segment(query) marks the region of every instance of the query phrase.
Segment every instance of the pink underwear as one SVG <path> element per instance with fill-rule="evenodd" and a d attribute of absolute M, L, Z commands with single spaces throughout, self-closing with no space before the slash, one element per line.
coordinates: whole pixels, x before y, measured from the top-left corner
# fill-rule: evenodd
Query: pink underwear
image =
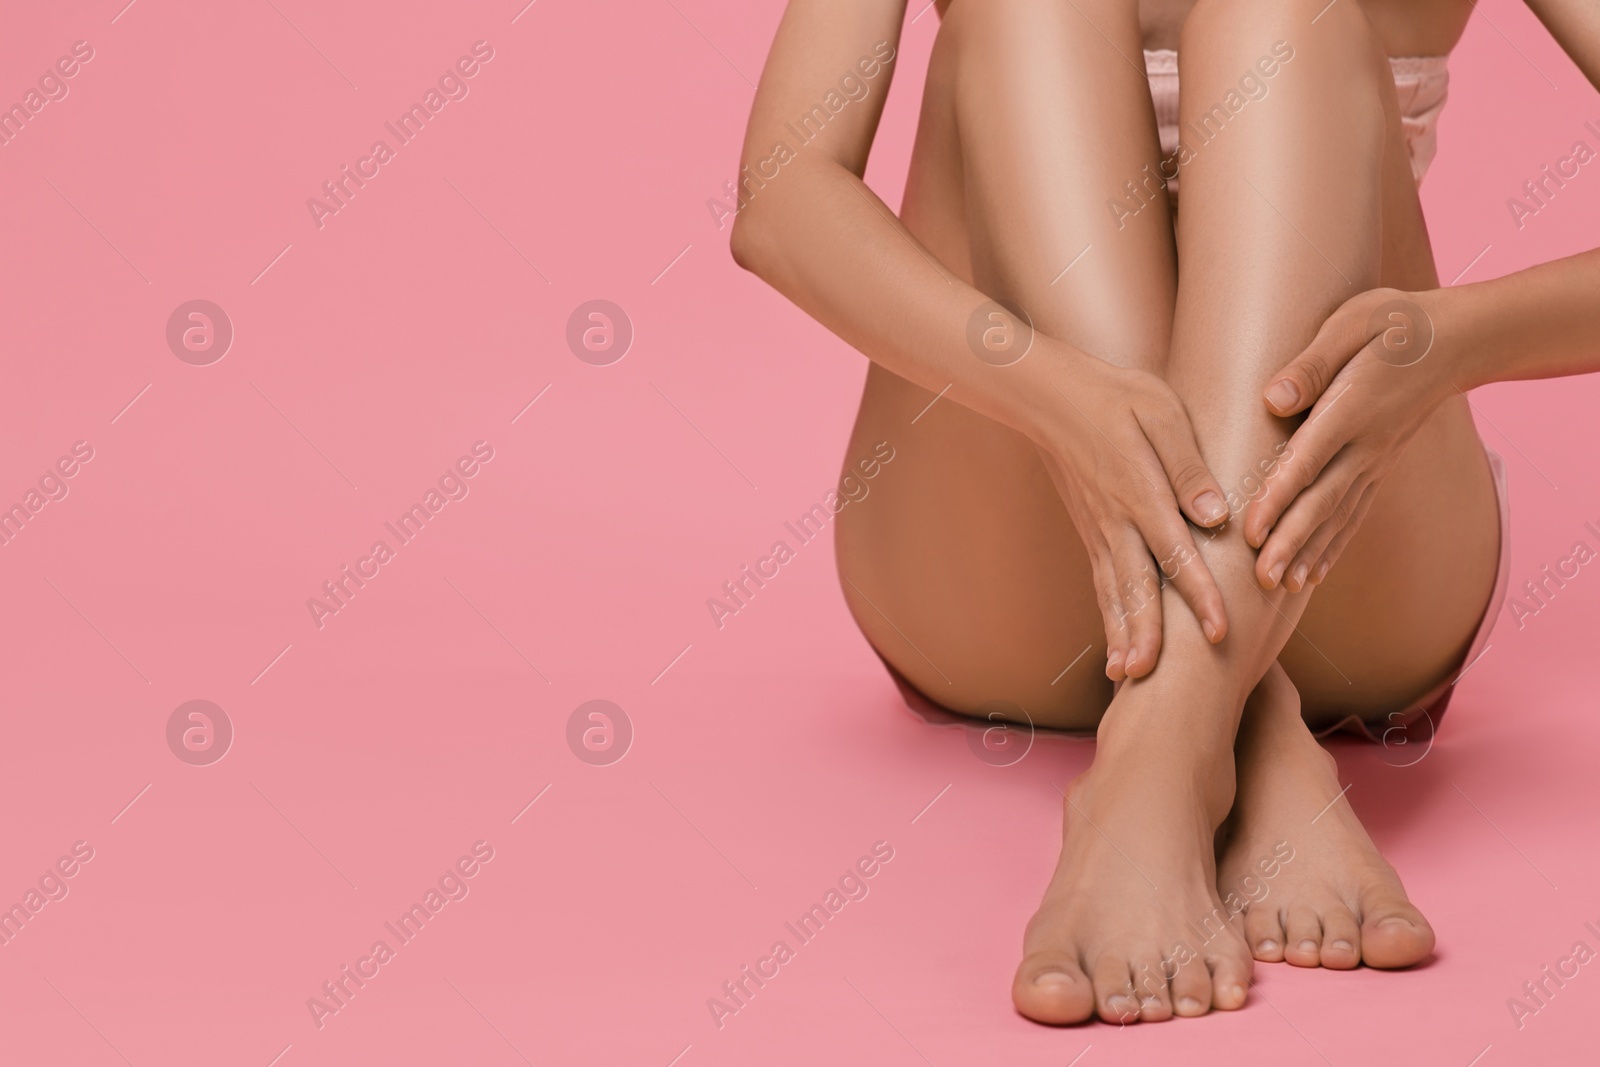
<path fill-rule="evenodd" d="M 1447 56 L 1389 58 L 1397 91 L 1404 133 L 1414 177 L 1419 186 L 1436 150 L 1437 122 L 1446 100 L 1448 84 Z M 1179 140 L 1179 81 L 1177 52 L 1170 50 L 1144 51 L 1147 73 L 1159 131 L 1163 159 L 1170 158 L 1177 149 Z M 1178 180 L 1175 176 L 1168 184 L 1169 197 L 1176 197 Z"/>
<path fill-rule="evenodd" d="M 1336 732 L 1354 733 L 1380 744 L 1409 760 L 1411 753 L 1420 750 L 1419 759 L 1431 748 L 1434 735 L 1453 695 L 1456 683 L 1472 668 L 1489 648 L 1489 637 L 1506 598 L 1509 580 L 1509 498 L 1505 465 L 1498 453 L 1484 446 L 1496 493 L 1500 534 L 1497 572 L 1492 594 L 1459 668 L 1432 690 L 1406 707 L 1377 720 L 1365 720 L 1353 715 L 1316 733 L 1320 738 Z M 1076 731 L 1029 725 L 1014 728 L 946 708 L 922 692 L 879 653 L 909 712 L 927 724 L 963 728 L 988 736 L 985 731 L 999 727 L 1009 732 L 1025 734 L 1029 741 L 1036 734 L 1094 738 L 1095 728 Z M 1007 710 L 1014 715 L 1021 707 L 1011 706 Z"/>

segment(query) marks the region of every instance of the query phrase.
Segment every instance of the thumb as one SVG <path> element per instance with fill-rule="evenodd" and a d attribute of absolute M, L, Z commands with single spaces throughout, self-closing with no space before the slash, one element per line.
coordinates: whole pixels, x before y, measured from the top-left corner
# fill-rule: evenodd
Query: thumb
<path fill-rule="evenodd" d="M 1182 510 L 1190 520 L 1203 527 L 1213 527 L 1225 521 L 1230 515 L 1222 489 L 1201 455 L 1188 416 L 1178 404 L 1177 409 L 1170 417 L 1151 419 L 1148 425 L 1141 420 L 1141 424 L 1166 474 Z"/>
<path fill-rule="evenodd" d="M 1372 337 L 1366 326 L 1366 317 L 1360 310 L 1372 294 L 1365 294 L 1347 302 L 1325 321 L 1310 345 L 1273 376 L 1263 394 L 1267 406 L 1275 415 L 1287 417 L 1309 409 L 1323 393 L 1335 376 Z"/>

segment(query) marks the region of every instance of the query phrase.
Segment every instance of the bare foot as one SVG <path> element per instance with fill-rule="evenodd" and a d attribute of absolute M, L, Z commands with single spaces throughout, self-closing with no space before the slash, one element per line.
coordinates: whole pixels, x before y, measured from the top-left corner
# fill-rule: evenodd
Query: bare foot
<path fill-rule="evenodd" d="M 1232 801 L 1234 770 L 1229 752 L 1207 765 L 1192 752 L 1161 737 L 1155 746 L 1127 736 L 1120 743 L 1106 739 L 1104 732 L 1094 765 L 1069 787 L 1065 804 L 1063 848 L 1056 872 L 1025 937 L 1025 954 L 1014 979 L 1013 1000 L 1020 1013 L 1045 1024 L 1081 1023 L 1096 1014 L 1107 1022 L 1153 1021 L 1243 1006 L 1252 968 L 1251 953 L 1215 892 L 1215 831 Z"/>
<path fill-rule="evenodd" d="M 1316 741 L 1301 719 L 1298 692 L 1276 662 L 1247 702 L 1237 741 L 1238 794 L 1219 868 L 1219 886 L 1224 898 L 1245 909 L 1244 933 L 1256 960 L 1349 970 L 1361 963 L 1380 968 L 1404 968 L 1426 958 L 1436 942 L 1432 928 L 1409 900 L 1394 869 L 1381 857 L 1346 799 L 1341 798 L 1336 762 Z"/>

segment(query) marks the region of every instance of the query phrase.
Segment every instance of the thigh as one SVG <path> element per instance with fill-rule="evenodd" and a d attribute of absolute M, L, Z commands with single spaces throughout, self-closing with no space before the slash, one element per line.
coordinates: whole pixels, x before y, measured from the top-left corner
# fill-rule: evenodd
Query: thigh
<path fill-rule="evenodd" d="M 1146 82 L 1089 19 L 1119 38 L 1124 52 L 1138 48 L 1136 5 L 1129 0 L 1085 0 L 1076 7 L 1049 0 L 956 0 L 934 48 L 901 218 L 914 235 L 953 272 L 1025 307 L 1040 329 L 1110 360 L 1158 366 L 1165 352 L 1175 271 L 1171 232 L 1152 212 L 1120 234 L 1103 203 L 1159 153 Z M 836 538 L 844 595 L 869 642 L 925 694 L 956 711 L 976 712 L 989 700 L 1015 701 L 1039 724 L 1092 728 L 1112 694 L 1103 670 L 1105 639 L 1088 557 L 1036 449 L 1024 436 L 874 366 L 870 367 L 847 463 L 888 441 L 896 456 L 864 505 L 840 512 Z M 1069 273 L 1062 272 L 1089 244 L 1095 247 Z"/>
<path fill-rule="evenodd" d="M 1457 395 L 1440 407 L 1419 432 L 1381 488 L 1365 522 L 1326 581 L 1316 592 L 1280 660 L 1301 692 L 1305 716 L 1316 725 L 1336 721 L 1351 713 L 1375 718 L 1404 707 L 1461 669 L 1465 654 L 1490 604 L 1499 563 L 1499 502 L 1484 451 L 1466 399 Z M 1388 132 L 1383 165 L 1382 284 L 1411 292 L 1439 285 L 1429 239 L 1399 122 L 1398 107 L 1391 91 L 1387 97 Z"/>

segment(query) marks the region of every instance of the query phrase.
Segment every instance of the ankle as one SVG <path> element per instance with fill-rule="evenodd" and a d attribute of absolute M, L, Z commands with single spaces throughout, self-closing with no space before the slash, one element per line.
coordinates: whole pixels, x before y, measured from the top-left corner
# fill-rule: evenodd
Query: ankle
<path fill-rule="evenodd" d="M 1234 804 L 1237 787 L 1234 751 L 1231 744 L 1206 744 L 1169 727 L 1160 730 L 1128 728 L 1127 724 L 1107 726 L 1103 719 L 1094 762 L 1088 772 L 1079 778 L 1068 798 L 1083 807 L 1099 799 L 1111 801 L 1125 790 L 1145 797 L 1166 795 L 1178 809 L 1186 806 L 1204 815 L 1209 830 L 1218 827 Z"/>

